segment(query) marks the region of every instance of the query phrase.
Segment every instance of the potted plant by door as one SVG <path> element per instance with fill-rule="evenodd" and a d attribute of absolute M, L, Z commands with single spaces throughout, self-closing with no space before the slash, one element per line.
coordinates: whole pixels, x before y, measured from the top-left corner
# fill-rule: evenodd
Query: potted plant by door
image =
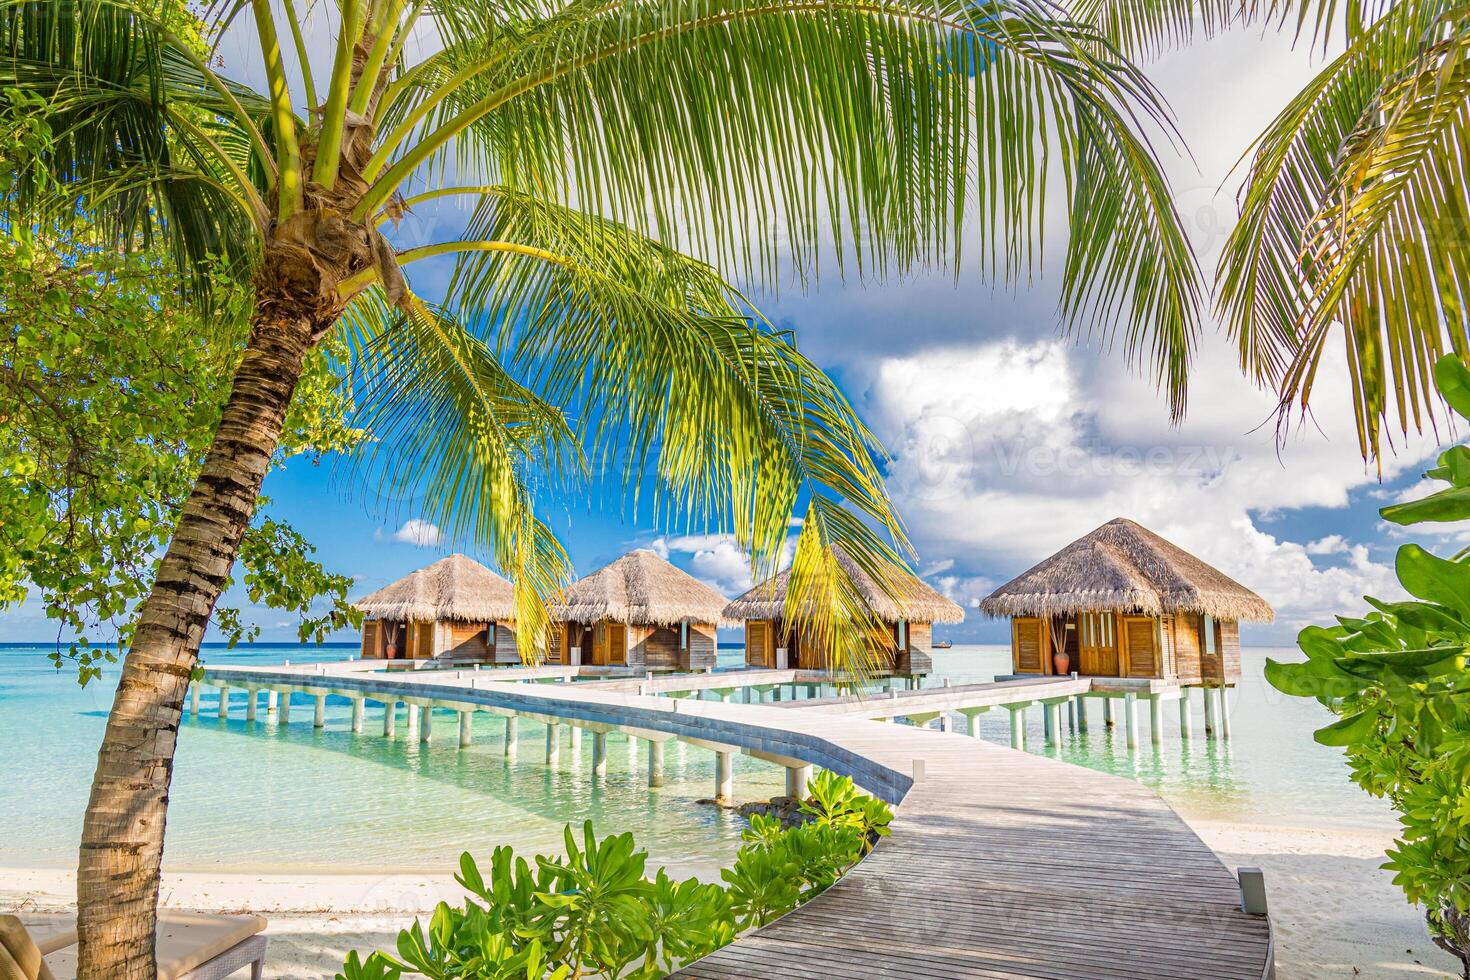
<path fill-rule="evenodd" d="M 1071 672 L 1069 655 L 1064 650 L 1056 650 L 1053 655 L 1053 664 L 1055 672 L 1058 676 L 1063 676 L 1067 675 Z"/>

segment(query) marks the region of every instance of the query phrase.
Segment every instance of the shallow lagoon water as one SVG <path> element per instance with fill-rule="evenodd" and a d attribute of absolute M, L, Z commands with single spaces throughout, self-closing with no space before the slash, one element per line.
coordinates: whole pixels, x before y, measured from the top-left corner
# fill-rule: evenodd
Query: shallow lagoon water
<path fill-rule="evenodd" d="M 600 833 L 632 831 L 654 860 L 676 873 L 701 873 L 732 859 L 744 822 L 729 811 L 698 802 L 714 790 L 712 752 L 672 742 L 666 751 L 666 785 L 649 790 L 642 757 L 632 760 L 623 735 L 609 736 L 608 778 L 595 787 L 590 777 L 590 737 L 577 757 L 563 741 L 559 768 L 544 766 L 544 728 L 522 718 L 519 757 L 512 763 L 502 753 L 503 721 L 477 713 L 474 745 L 461 751 L 452 715 L 436 715 L 436 741 L 428 748 L 408 740 L 401 715 L 395 739 L 381 738 L 381 709 L 369 704 L 362 736 L 351 735 L 348 702 L 330 699 L 325 729 L 312 729 L 308 703 L 298 701 L 290 727 L 245 722 L 238 694 L 229 722 L 216 718 L 209 689 L 200 716 L 183 724 L 171 797 L 166 865 L 173 870 L 448 872 L 466 848 L 480 855 L 503 843 L 525 854 L 561 849 L 563 824 L 591 819 Z M 1262 824 L 1356 828 L 1392 826 L 1388 809 L 1349 785 L 1339 751 L 1313 744 L 1309 733 L 1328 719 L 1316 703 L 1287 698 L 1269 689 L 1260 674 L 1266 654 L 1290 658 L 1292 651 L 1246 650 L 1244 683 L 1232 696 L 1233 742 L 1205 742 L 1201 706 L 1195 694 L 1195 741 L 1179 743 L 1175 705 L 1167 705 L 1165 744 L 1127 752 L 1121 726 L 1108 730 L 1094 702 L 1088 734 L 1069 733 L 1059 751 L 1043 747 L 1039 709 L 1031 710 L 1031 750 L 1143 780 L 1188 817 Z M 8 833 L 0 837 L 0 867 L 72 867 L 89 783 L 112 692 L 111 675 L 84 688 L 46 662 L 47 645 L 0 645 L 0 807 Z M 924 686 L 986 680 L 1009 669 L 1005 647 L 960 647 L 935 653 L 936 670 Z M 259 644 L 235 650 L 206 648 L 206 662 L 263 664 L 346 658 L 355 646 L 302 647 Z M 741 802 L 781 793 L 784 773 L 776 766 L 737 755 L 734 787 Z M 982 718 L 982 738 L 1008 742 L 1007 713 L 998 709 Z M 722 648 L 721 664 L 738 664 L 740 651 Z"/>

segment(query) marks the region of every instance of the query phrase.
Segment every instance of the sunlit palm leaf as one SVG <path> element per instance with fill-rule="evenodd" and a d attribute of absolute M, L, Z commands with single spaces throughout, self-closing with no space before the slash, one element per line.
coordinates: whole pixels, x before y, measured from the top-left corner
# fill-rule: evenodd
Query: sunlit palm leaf
<path fill-rule="evenodd" d="M 541 653 L 549 616 L 546 602 L 571 580 L 571 563 L 552 531 L 534 513 L 534 481 L 539 474 L 575 465 L 576 448 L 562 414 L 509 377 L 490 350 L 451 318 L 415 298 L 407 315 L 388 306 L 376 289 L 361 294 L 349 308 L 341 327 L 362 370 L 357 379 L 358 421 L 374 433 L 374 443 L 362 449 L 357 462 L 365 479 L 393 501 L 408 502 L 453 538 L 466 537 L 488 545 L 498 565 L 515 586 L 517 636 L 522 656 L 528 662 Z"/>

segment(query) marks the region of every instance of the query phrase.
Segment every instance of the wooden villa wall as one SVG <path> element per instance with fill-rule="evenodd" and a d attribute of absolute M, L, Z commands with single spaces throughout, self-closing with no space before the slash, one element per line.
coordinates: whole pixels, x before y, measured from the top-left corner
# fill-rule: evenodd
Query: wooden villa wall
<path fill-rule="evenodd" d="M 494 640 L 488 651 L 488 659 L 497 664 L 519 664 L 521 660 L 517 644 L 517 638 L 512 624 L 504 621 L 499 621 L 494 624 Z"/>
<path fill-rule="evenodd" d="M 1073 667 L 1085 676 L 1119 676 L 1170 679 L 1185 685 L 1238 682 L 1241 670 L 1239 629 L 1237 621 L 1212 621 L 1214 654 L 1207 653 L 1203 616 L 1190 613 L 1152 617 L 1110 613 L 1093 615 L 1093 621 L 1084 626 L 1079 617 L 1078 628 L 1067 632 Z M 1013 670 L 1019 674 L 1052 674 L 1056 671 L 1052 661 L 1053 640 L 1046 620 L 1038 617 L 1012 617 L 1012 648 Z M 1074 632 L 1080 640 L 1080 658 L 1070 643 Z"/>
<path fill-rule="evenodd" d="M 1201 645 L 1199 631 L 1199 617 L 1193 614 L 1182 613 L 1168 618 L 1175 651 L 1178 677 L 1181 684 L 1199 684 L 1202 679 L 1201 656 Z"/>
<path fill-rule="evenodd" d="M 490 658 L 491 651 L 488 642 L 488 623 L 473 623 L 448 622 L 443 625 L 443 644 L 441 654 L 455 659 L 486 660 Z"/>
<path fill-rule="evenodd" d="M 1219 638 L 1218 648 L 1221 652 L 1223 660 L 1223 680 L 1227 683 L 1238 683 L 1241 677 L 1241 650 L 1238 620 L 1227 620 L 1218 622 Z"/>
<path fill-rule="evenodd" d="M 925 622 L 909 622 L 907 626 L 907 643 L 904 649 L 898 651 L 894 669 L 897 673 L 909 675 L 930 673 L 933 669 L 932 652 L 932 624 Z M 897 627 L 895 623 L 895 640 L 897 637 Z"/>
<path fill-rule="evenodd" d="M 717 648 L 717 626 L 712 623 L 689 623 L 688 628 L 688 648 L 685 652 L 682 665 L 685 669 L 698 671 L 712 669 L 716 666 Z"/>

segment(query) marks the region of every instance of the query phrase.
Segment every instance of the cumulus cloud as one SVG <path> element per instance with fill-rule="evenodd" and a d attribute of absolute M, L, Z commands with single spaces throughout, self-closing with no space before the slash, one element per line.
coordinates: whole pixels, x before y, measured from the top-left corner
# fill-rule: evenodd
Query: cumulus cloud
<path fill-rule="evenodd" d="M 402 525 L 392 536 L 393 540 L 426 548 L 439 546 L 443 540 L 440 528 L 434 524 L 419 518 L 413 518 L 405 521 Z"/>
<path fill-rule="evenodd" d="M 1321 556 L 1343 553 L 1349 551 L 1349 544 L 1341 534 L 1331 534 L 1310 542 L 1304 546 L 1304 550 L 1308 555 Z"/>
<path fill-rule="evenodd" d="M 750 589 L 754 584 L 748 553 L 742 549 L 733 535 L 725 534 L 659 536 L 648 546 L 659 556 L 671 561 L 723 594 L 733 597 Z M 795 551 L 796 535 L 787 538 L 780 557 L 780 568 L 789 566 Z"/>

